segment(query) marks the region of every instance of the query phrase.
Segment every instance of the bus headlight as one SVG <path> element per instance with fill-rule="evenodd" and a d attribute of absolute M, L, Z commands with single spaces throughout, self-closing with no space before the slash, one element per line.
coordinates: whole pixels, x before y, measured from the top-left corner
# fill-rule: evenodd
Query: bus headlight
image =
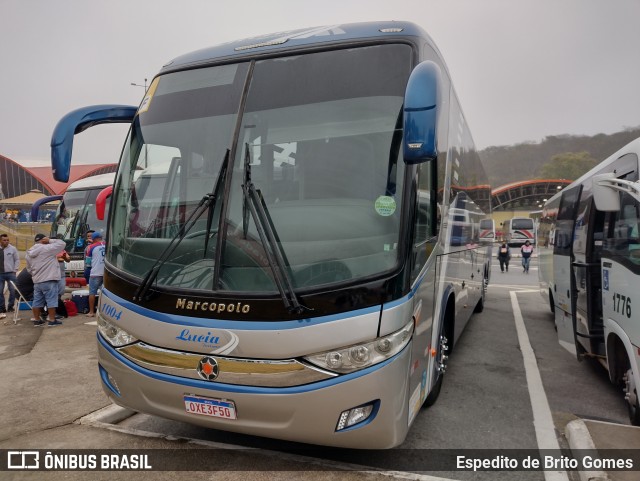
<path fill-rule="evenodd" d="M 98 328 L 103 337 L 114 347 L 120 347 L 137 341 L 137 339 L 122 329 L 106 321 L 98 311 L 97 320 Z"/>
<path fill-rule="evenodd" d="M 338 373 L 350 373 L 382 362 L 392 357 L 401 351 L 409 342 L 412 336 L 414 326 L 413 319 L 401 329 L 395 332 L 368 342 L 314 354 L 304 357 L 305 360 L 321 368 Z"/>

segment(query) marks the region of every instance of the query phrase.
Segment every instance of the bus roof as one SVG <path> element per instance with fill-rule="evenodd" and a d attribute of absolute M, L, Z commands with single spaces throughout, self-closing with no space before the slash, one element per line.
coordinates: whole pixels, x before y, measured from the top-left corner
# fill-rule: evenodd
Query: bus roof
<path fill-rule="evenodd" d="M 216 46 L 203 49 L 180 56 L 163 66 L 161 73 L 205 64 L 215 61 L 221 61 L 245 57 L 254 57 L 266 54 L 282 53 L 312 45 L 326 45 L 376 39 L 418 37 L 428 41 L 432 47 L 436 48 L 427 33 L 419 26 L 410 22 L 394 21 L 369 22 L 323 26 L 269 34 L 230 42 Z"/>
<path fill-rule="evenodd" d="M 640 158 L 640 137 L 630 142 L 614 153 L 602 161 L 595 167 L 558 192 L 547 201 L 545 205 L 549 204 L 561 196 L 562 192 L 584 182 L 600 172 L 606 171 L 607 167 L 612 163 L 624 155 L 630 153 L 636 153 Z"/>
<path fill-rule="evenodd" d="M 105 174 L 101 174 L 84 178 L 78 180 L 69 185 L 65 192 L 68 191 L 79 190 L 83 190 L 93 188 L 103 188 L 112 185 L 114 181 L 115 177 L 115 173 L 107 173 Z"/>

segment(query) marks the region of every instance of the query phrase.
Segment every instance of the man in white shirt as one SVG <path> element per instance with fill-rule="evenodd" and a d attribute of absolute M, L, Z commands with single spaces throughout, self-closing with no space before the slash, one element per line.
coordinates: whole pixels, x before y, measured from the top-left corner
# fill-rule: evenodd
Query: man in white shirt
<path fill-rule="evenodd" d="M 0 318 L 6 318 L 6 312 L 14 312 L 15 292 L 12 284 L 8 281 L 16 282 L 16 274 L 20 266 L 20 261 L 19 254 L 16 248 L 10 244 L 10 240 L 8 234 L 0 234 L 0 293 L 4 293 L 5 283 L 7 284 L 9 293 L 8 308 L 5 308 L 5 299 L 4 295 L 0 295 Z"/>
<path fill-rule="evenodd" d="M 45 324 L 40 318 L 42 308 L 46 305 L 48 309 L 48 327 L 58 326 L 63 323 L 56 320 L 55 315 L 58 302 L 58 286 L 61 276 L 57 255 L 66 247 L 66 243 L 59 239 L 51 239 L 43 234 L 36 234 L 34 241 L 34 245 L 27 251 L 26 258 L 27 271 L 32 275 L 34 286 L 33 309 L 34 325 L 39 326 Z"/>

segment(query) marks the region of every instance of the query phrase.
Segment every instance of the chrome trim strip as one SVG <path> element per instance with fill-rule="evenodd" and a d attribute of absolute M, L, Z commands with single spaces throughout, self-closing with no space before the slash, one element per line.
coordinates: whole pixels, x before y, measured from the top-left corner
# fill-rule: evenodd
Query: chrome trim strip
<path fill-rule="evenodd" d="M 118 352 L 131 361 L 144 368 L 154 371 L 176 376 L 201 380 L 196 370 L 200 359 L 206 356 L 215 358 L 219 367 L 219 374 L 213 383 L 266 387 L 291 387 L 320 381 L 338 376 L 337 374 L 325 371 L 314 366 L 306 365 L 294 359 L 280 360 L 245 359 L 224 357 L 211 354 L 198 354 L 164 349 L 140 342 L 118 348 Z"/>

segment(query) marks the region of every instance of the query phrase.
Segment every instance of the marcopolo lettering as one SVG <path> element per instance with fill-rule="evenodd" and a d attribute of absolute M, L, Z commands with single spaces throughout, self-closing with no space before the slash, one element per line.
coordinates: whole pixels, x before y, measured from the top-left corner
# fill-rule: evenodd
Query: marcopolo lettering
<path fill-rule="evenodd" d="M 243 304 L 239 302 L 233 303 L 220 303 L 204 301 L 192 301 L 185 298 L 178 298 L 176 304 L 176 309 L 206 312 L 217 313 L 221 313 L 225 312 L 232 313 L 239 313 L 246 314 L 250 312 L 250 304 Z"/>

